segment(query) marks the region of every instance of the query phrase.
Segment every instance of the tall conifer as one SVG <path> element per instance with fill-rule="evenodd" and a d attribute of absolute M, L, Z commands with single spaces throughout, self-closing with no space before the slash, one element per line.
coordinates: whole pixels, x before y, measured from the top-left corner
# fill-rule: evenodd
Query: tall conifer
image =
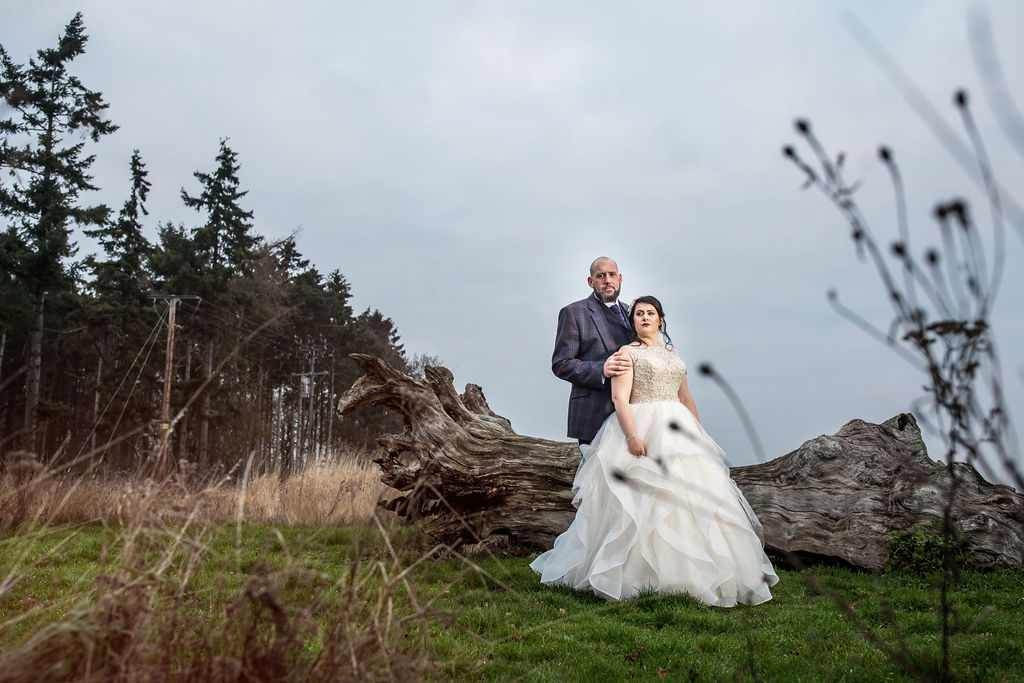
<path fill-rule="evenodd" d="M 251 233 L 253 212 L 242 209 L 239 202 L 248 192 L 239 189 L 238 172 L 240 168 L 236 153 L 228 147 L 226 139 L 221 139 L 220 150 L 216 158 L 217 167 L 213 173 L 197 171 L 193 174 L 203 188 L 198 195 L 191 195 L 182 187 L 181 196 L 186 206 L 206 215 L 206 223 L 194 230 L 193 237 L 196 247 L 203 256 L 215 287 L 222 287 L 234 273 L 250 274 L 259 239 Z"/>
<path fill-rule="evenodd" d="M 91 288 L 102 298 L 115 300 L 119 307 L 137 308 L 145 303 L 144 296 L 149 293 L 149 276 L 147 268 L 152 246 L 143 233 L 142 216 L 148 215 L 145 205 L 151 184 L 148 180 L 148 174 L 138 149 L 133 151 L 130 162 L 131 184 L 129 195 L 115 221 L 103 224 L 100 228 L 84 231 L 98 240 L 105 253 L 105 258 L 90 257 L 85 261 L 92 272 Z"/>
<path fill-rule="evenodd" d="M 143 346 L 156 319 L 149 296 L 151 295 L 149 264 L 153 248 L 143 233 L 142 218 L 148 214 L 145 205 L 151 185 L 145 165 L 137 148 L 130 159 L 130 190 L 116 220 L 105 222 L 101 227 L 84 231 L 101 244 L 103 254 L 86 257 L 85 263 L 91 275 L 89 289 L 92 296 L 86 298 L 85 307 L 94 351 L 97 356 L 88 376 L 95 377 L 94 405 L 105 403 L 120 386 L 119 381 L 133 361 L 135 351 Z M 133 386 L 131 403 L 126 405 L 119 418 L 121 426 L 145 424 L 155 417 L 152 392 L 155 386 L 155 378 L 152 373 L 139 374 L 141 386 Z M 114 447 L 113 451 L 104 450 L 104 461 L 126 461 L 123 455 L 131 449 L 133 443 L 125 442 Z M 114 433 L 105 433 L 112 424 L 101 424 L 93 426 L 100 436 L 115 437 Z"/>
<path fill-rule="evenodd" d="M 35 449 L 42 360 L 42 340 L 45 297 L 50 290 L 71 288 L 66 261 L 74 252 L 69 233 L 72 224 L 90 225 L 101 224 L 109 214 L 106 206 L 81 206 L 78 194 L 95 188 L 88 173 L 95 156 L 85 154 L 86 137 L 94 142 L 118 128 L 104 117 L 107 106 L 99 92 L 89 90 L 68 70 L 72 61 L 85 52 L 86 37 L 81 13 L 77 13 L 69 23 L 55 48 L 39 50 L 26 66 L 15 63 L 5 49 L 0 45 L 0 93 L 8 107 L 8 117 L 0 121 L 0 166 L 8 171 L 7 177 L 0 179 L 0 213 L 8 219 L 8 237 L 17 245 L 15 271 L 34 299 L 29 335 L 24 427 L 24 444 L 27 449 Z"/>
<path fill-rule="evenodd" d="M 199 295 L 208 303 L 230 311 L 229 320 L 239 321 L 248 314 L 252 300 L 230 286 L 231 281 L 252 276 L 260 238 L 251 232 L 253 213 L 242 208 L 239 202 L 248 193 L 239 188 L 237 154 L 221 139 L 216 168 L 211 174 L 197 171 L 193 174 L 203 188 L 198 195 L 191 195 L 183 188 L 180 195 L 186 206 L 206 215 L 206 222 L 193 231 L 191 240 L 196 252 L 201 281 Z M 212 388 L 208 388 L 202 395 L 197 459 L 201 468 L 208 466 L 210 449 L 210 420 L 219 417 L 224 406 L 221 402 L 216 415 L 211 398 Z M 228 329 L 222 322 L 202 331 L 204 349 L 203 358 L 203 378 L 209 379 L 213 369 L 215 346 L 219 338 L 235 344 L 241 335 L 238 329 Z"/>

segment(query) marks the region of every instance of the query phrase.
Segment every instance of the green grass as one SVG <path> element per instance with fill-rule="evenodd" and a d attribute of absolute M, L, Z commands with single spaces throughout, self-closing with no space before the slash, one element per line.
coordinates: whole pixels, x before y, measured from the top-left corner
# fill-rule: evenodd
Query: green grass
<path fill-rule="evenodd" d="M 845 616 L 829 596 L 810 591 L 800 573 L 782 570 L 771 602 L 753 608 L 711 609 L 686 596 L 647 596 L 617 604 L 607 604 L 589 594 L 539 585 L 526 560 L 481 561 L 481 567 L 509 587 L 507 591 L 477 578 L 443 594 L 438 606 L 460 613 L 459 624 L 489 642 L 483 643 L 457 630 L 438 630 L 433 639 L 438 658 L 449 662 L 448 674 L 488 679 L 523 677 L 529 680 L 599 680 L 644 677 L 726 679 L 754 671 L 765 680 L 902 680 L 900 666 L 862 635 L 869 628 L 887 648 L 898 650 L 902 639 L 913 665 L 930 678 L 939 667 L 938 578 L 922 579 L 900 575 L 872 575 L 827 567 L 811 571 L 825 589 L 838 593 L 854 607 L 856 618 Z M 1024 615 L 1024 573 L 968 574 L 952 594 L 959 622 L 952 640 L 952 658 L 955 674 L 966 680 L 1024 680 Z M 444 577 L 463 570 L 457 562 L 445 560 L 424 571 L 423 589 L 444 585 Z"/>
<path fill-rule="evenodd" d="M 811 589 L 802 574 L 783 570 L 772 601 L 754 608 L 709 608 L 688 597 L 647 595 L 621 603 L 606 603 L 587 593 L 542 586 L 528 566 L 530 559 L 427 559 L 408 573 L 408 587 L 388 593 L 382 587 L 425 553 L 426 541 L 410 528 L 395 530 L 389 545 L 376 530 L 357 528 L 309 529 L 197 528 L 171 544 L 168 530 L 134 529 L 139 535 L 126 545 L 123 530 L 88 525 L 72 529 L 37 529 L 0 539 L 0 599 L 0 660 L 44 627 L 62 624 L 100 599 L 105 581 L 135 576 L 141 581 L 159 581 L 171 589 L 147 594 L 160 608 L 190 626 L 233 618 L 240 596 L 249 596 L 246 609 L 255 614 L 261 609 L 254 585 L 272 595 L 272 603 L 319 623 L 289 656 L 312 659 L 332 632 L 328 627 L 345 595 L 344 586 L 358 582 L 361 607 L 344 614 L 373 623 L 387 613 L 421 615 L 400 623 L 401 633 L 390 634 L 400 652 L 420 639 L 428 650 L 436 676 L 490 680 L 601 680 L 631 678 L 682 680 L 721 680 L 757 676 L 766 680 L 907 680 L 888 652 L 906 651 L 906 659 L 926 677 L 936 676 L 940 641 L 938 578 L 897 574 L 877 575 L 819 567 L 810 573 L 824 589 L 848 602 L 854 614 L 843 613 L 831 596 Z M 956 612 L 951 639 L 953 673 L 962 680 L 1024 680 L 1024 571 L 967 574 L 950 594 Z"/>

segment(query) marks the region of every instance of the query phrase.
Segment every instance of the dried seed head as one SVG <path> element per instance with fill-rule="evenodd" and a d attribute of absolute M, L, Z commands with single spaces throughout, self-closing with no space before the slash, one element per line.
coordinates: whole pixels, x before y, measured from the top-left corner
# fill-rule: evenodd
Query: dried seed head
<path fill-rule="evenodd" d="M 962 200 L 957 199 L 949 203 L 948 208 L 950 212 L 954 214 L 957 219 L 965 229 L 969 226 L 968 215 L 968 211 L 966 203 Z"/>

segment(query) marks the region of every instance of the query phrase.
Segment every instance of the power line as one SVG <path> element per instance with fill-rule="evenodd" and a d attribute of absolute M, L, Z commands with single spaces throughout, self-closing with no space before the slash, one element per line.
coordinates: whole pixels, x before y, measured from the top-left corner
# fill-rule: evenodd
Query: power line
<path fill-rule="evenodd" d="M 136 379 L 133 383 L 120 413 L 111 431 L 111 437 L 115 434 L 118 427 L 136 387 L 140 383 L 140 379 L 155 345 L 155 334 L 152 338 L 153 343 L 150 343 L 150 347 L 145 360 L 139 366 L 139 370 Z M 106 447 L 101 455 L 101 461 L 106 453 Z M 161 323 L 163 320 L 163 316 L 161 316 Z"/>
<path fill-rule="evenodd" d="M 140 348 L 132 362 L 126 370 L 124 375 L 115 390 L 111 395 L 101 414 L 95 420 L 89 433 L 83 441 L 76 456 L 76 460 L 80 457 L 86 445 L 95 432 L 99 424 L 105 416 L 111 405 L 146 348 L 155 337 L 156 334 L 163 324 L 164 320 L 162 313 L 160 317 L 154 325 L 149 335 Z M 127 398 L 124 406 L 127 407 Z M 122 416 L 124 411 L 122 407 Z"/>

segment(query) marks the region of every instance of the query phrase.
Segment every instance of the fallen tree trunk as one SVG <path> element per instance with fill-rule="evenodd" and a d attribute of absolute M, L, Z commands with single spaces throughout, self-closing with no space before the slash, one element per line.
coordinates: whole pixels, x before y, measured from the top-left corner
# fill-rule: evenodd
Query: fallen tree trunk
<path fill-rule="evenodd" d="M 891 532 L 907 531 L 916 525 L 941 524 L 954 476 L 959 480 L 951 515 L 956 529 L 965 535 L 979 567 L 1024 565 L 1024 498 L 1008 486 L 990 484 L 970 465 L 955 462 L 952 469 L 929 458 L 917 423 L 912 414 L 900 414 L 878 425 L 852 419 L 836 433 L 809 440 L 791 453 L 766 463 L 732 468 L 730 473 L 765 527 L 766 546 L 783 551 L 839 558 L 855 566 L 881 571 L 887 563 L 886 536 Z"/>
<path fill-rule="evenodd" d="M 378 358 L 361 354 L 350 354 L 366 374 L 341 396 L 338 410 L 344 415 L 363 405 L 382 404 L 400 412 L 406 418 L 406 434 L 378 438 L 387 453 L 377 461 L 383 472 L 382 482 L 407 494 L 384 502 L 385 507 L 416 523 L 436 540 L 452 545 L 484 543 L 543 547 L 568 526 L 573 517 L 571 485 L 581 455 L 576 444 L 516 435 L 507 419 L 492 413 L 480 388 L 470 384 L 461 397 L 454 389 L 452 373 L 443 367 L 427 366 L 424 379 L 413 379 Z"/>
<path fill-rule="evenodd" d="M 576 445 L 515 434 L 508 420 L 491 412 L 481 389 L 470 383 L 461 397 L 454 389 L 452 374 L 446 368 L 427 366 L 423 380 L 409 377 L 377 358 L 362 354 L 350 355 L 366 373 L 340 398 L 338 409 L 344 415 L 363 405 L 380 404 L 396 410 L 406 418 L 406 433 L 377 439 L 387 452 L 378 460 L 385 484 L 405 494 L 381 504 L 416 524 L 435 539 L 449 545 L 548 547 L 574 517 L 571 486 L 581 456 Z M 1024 565 L 1024 498 L 1009 487 L 989 484 L 969 465 L 956 464 L 953 471 L 929 459 L 914 416 L 904 413 L 879 425 L 853 420 L 834 435 L 811 439 L 795 451 L 767 463 L 732 468 L 732 475 L 764 525 L 768 550 L 832 557 L 873 571 L 885 567 L 885 534 L 941 519 L 953 475 L 961 480 L 952 515 L 958 529 L 966 534 L 980 566 Z"/>

